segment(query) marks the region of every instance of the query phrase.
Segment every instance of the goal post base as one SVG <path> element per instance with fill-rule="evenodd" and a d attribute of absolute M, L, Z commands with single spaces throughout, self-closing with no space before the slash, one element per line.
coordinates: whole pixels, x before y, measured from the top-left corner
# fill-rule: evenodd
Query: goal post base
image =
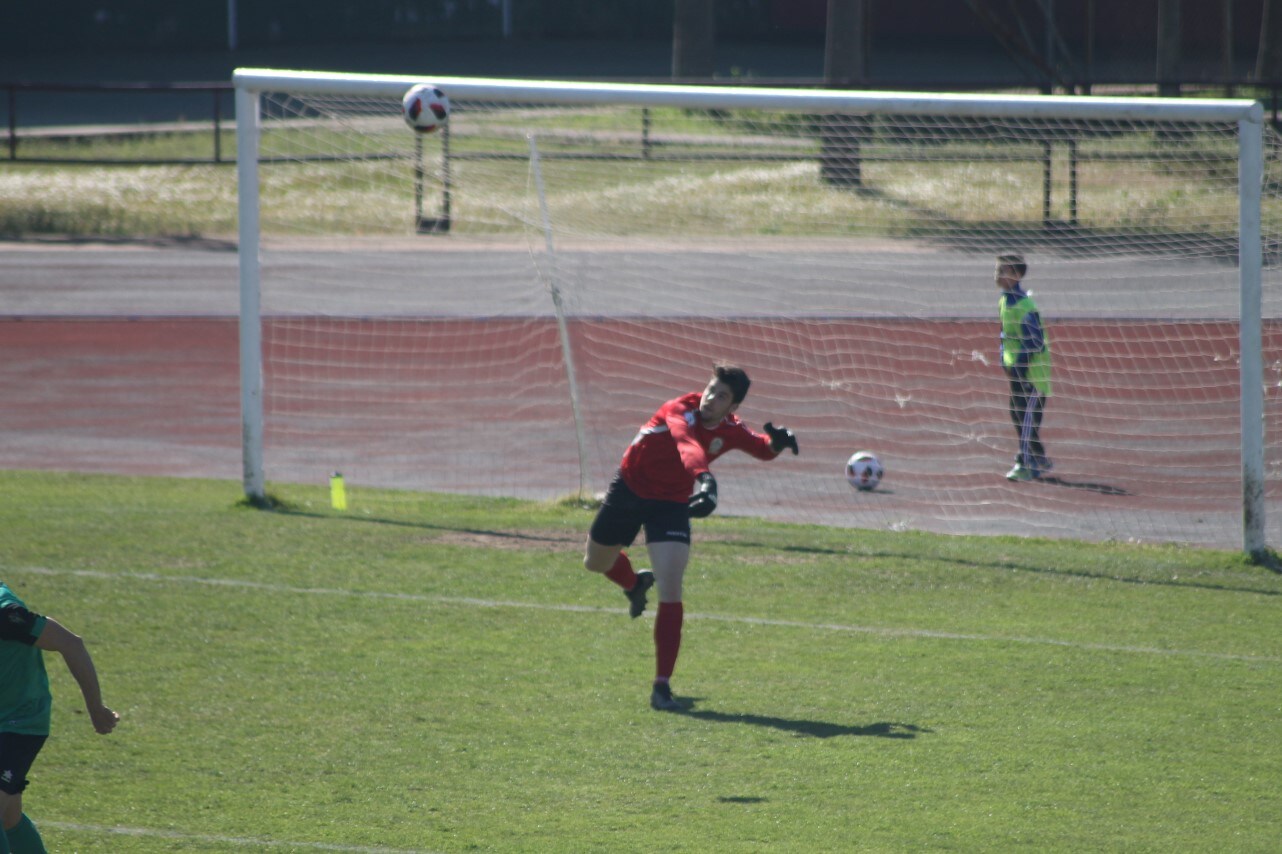
<path fill-rule="evenodd" d="M 451 222 L 450 218 L 419 218 L 416 229 L 418 234 L 442 234 L 450 232 Z"/>

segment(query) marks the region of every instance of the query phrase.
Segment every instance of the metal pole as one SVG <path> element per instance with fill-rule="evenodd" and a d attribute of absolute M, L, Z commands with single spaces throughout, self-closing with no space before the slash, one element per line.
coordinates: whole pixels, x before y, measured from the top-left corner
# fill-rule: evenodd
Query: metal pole
<path fill-rule="evenodd" d="M 1078 142 L 1074 139 L 1068 142 L 1070 179 L 1070 224 L 1075 227 L 1078 225 Z"/>
<path fill-rule="evenodd" d="M 1047 141 L 1043 143 L 1043 212 L 1042 216 L 1044 229 L 1049 229 L 1051 225 L 1052 199 L 1052 160 L 1053 150 L 1051 142 Z"/>
<path fill-rule="evenodd" d="M 1257 105 L 1254 117 L 1239 120 L 1239 206 L 1240 358 L 1243 514 L 1243 548 L 1252 556 L 1258 558 L 1265 553 L 1265 500 L 1262 325 L 1262 272 L 1261 211 L 1263 176 L 1263 112 Z"/>
<path fill-rule="evenodd" d="M 414 212 L 416 228 L 421 228 L 423 221 L 423 190 L 424 176 L 422 134 L 414 133 Z"/>
<path fill-rule="evenodd" d="M 217 89 L 212 90 L 213 100 L 214 148 L 214 163 L 222 163 L 221 150 L 221 92 Z"/>
<path fill-rule="evenodd" d="M 17 145 L 16 126 L 16 92 L 15 88 L 11 84 L 8 88 L 8 138 L 9 160 L 16 160 Z"/>
<path fill-rule="evenodd" d="M 450 125 L 447 121 L 442 128 L 442 180 L 443 184 L 442 211 L 443 230 L 447 232 L 451 229 L 452 183 L 451 160 L 451 136 Z"/>
<path fill-rule="evenodd" d="M 239 338 L 242 421 L 243 487 L 247 497 L 258 505 L 266 502 L 263 462 L 263 383 L 262 360 L 260 230 L 259 211 L 258 152 L 259 95 L 239 88 L 236 92 L 240 302 Z"/>

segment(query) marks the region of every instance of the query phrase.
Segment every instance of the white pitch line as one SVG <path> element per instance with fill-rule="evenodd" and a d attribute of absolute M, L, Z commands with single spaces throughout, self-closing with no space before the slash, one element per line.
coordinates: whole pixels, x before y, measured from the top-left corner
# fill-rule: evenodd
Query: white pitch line
<path fill-rule="evenodd" d="M 93 825 L 55 821 L 42 819 L 39 827 L 69 832 L 91 833 L 138 838 L 152 838 L 188 842 L 206 843 L 221 846 L 272 848 L 282 847 L 294 850 L 305 850 L 329 852 L 341 852 L 345 854 L 429 854 L 421 849 L 403 849 L 323 843 L 273 840 L 257 838 L 186 833 L 172 830 Z"/>
<path fill-rule="evenodd" d="M 247 580 L 166 575 L 155 573 L 111 572 L 33 567 L 10 567 L 4 571 L 110 580 L 119 579 L 165 583 L 189 584 L 299 595 L 339 596 L 492 608 L 510 608 L 574 613 L 617 614 L 620 608 L 525 602 L 467 597 L 313 587 L 300 587 Z M 1267 663 L 1282 663 L 1282 657 L 1253 655 L 1095 643 L 1045 638 L 957 633 L 924 629 L 868 626 L 763 618 L 744 616 L 693 613 L 685 615 L 689 619 L 830 632 L 869 634 L 875 636 L 1054 646 L 1094 651 Z"/>

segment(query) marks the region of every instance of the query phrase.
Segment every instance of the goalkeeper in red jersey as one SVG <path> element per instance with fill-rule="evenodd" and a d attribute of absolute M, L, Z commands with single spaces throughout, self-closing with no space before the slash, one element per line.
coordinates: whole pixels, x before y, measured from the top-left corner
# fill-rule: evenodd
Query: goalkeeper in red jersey
<path fill-rule="evenodd" d="M 584 561 L 586 569 L 604 575 L 624 590 L 633 619 L 645 611 L 647 590 L 657 583 L 659 602 L 654 628 L 656 671 L 650 702 L 655 710 L 678 711 L 684 708 L 673 698 L 669 683 L 679 652 L 683 619 L 682 582 L 689 558 L 691 535 L 690 517 L 707 517 L 717 507 L 717 484 L 709 469 L 710 462 L 730 450 L 740 449 L 762 460 L 772 460 L 786 449 L 798 454 L 798 443 L 792 431 L 766 422 L 763 435 L 752 431 L 734 414 L 746 395 L 751 381 L 741 367 L 717 365 L 706 389 L 674 398 L 662 405 L 637 434 L 625 454 L 589 532 Z M 652 569 L 635 572 L 624 549 L 632 544 L 643 526 Z"/>

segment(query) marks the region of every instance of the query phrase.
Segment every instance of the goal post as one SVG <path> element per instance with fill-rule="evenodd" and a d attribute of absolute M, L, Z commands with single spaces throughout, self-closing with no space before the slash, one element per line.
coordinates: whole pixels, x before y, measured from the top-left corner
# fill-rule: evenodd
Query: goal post
<path fill-rule="evenodd" d="M 269 480 L 318 480 L 322 468 L 356 467 L 358 485 L 533 497 L 602 490 L 632 432 L 664 398 L 699 387 L 714 358 L 744 362 L 755 382 L 743 415 L 755 428 L 770 419 L 798 430 L 803 456 L 762 467 L 727 458 L 726 512 L 862 527 L 1187 542 L 1263 552 L 1271 542 L 1266 433 L 1281 344 L 1270 334 L 1278 237 L 1277 140 L 1259 103 L 1247 100 L 853 92 L 805 89 L 619 84 L 242 69 L 235 71 L 240 222 L 241 360 L 245 494 L 262 501 Z M 1001 372 L 993 363 L 997 325 L 991 261 L 998 251 L 1021 251 L 1052 342 L 1055 387 L 1043 426 L 1056 473 L 1031 486 L 1002 479 L 1014 447 Z M 433 82 L 450 97 L 449 146 L 413 134 L 399 121 L 399 98 L 416 83 Z M 864 446 L 879 453 L 888 473 L 880 492 L 856 495 L 844 485 L 840 463 Z M 449 229 L 419 233 L 420 209 L 433 188 L 449 200 Z M 838 156 L 857 157 L 857 183 L 830 180 Z"/>
<path fill-rule="evenodd" d="M 259 106 L 258 94 L 253 89 L 237 87 L 235 99 L 237 130 L 239 316 L 239 342 L 242 436 L 243 483 L 247 499 L 261 506 L 266 500 L 263 457 L 263 437 L 261 309 L 259 190 L 258 180 Z"/>
<path fill-rule="evenodd" d="M 1238 119 L 1239 160 L 1238 169 L 1239 221 L 1238 232 L 1240 309 L 1239 313 L 1241 420 L 1242 433 L 1243 549 L 1257 559 L 1263 556 L 1267 546 L 1265 532 L 1264 395 L 1262 316 L 1263 312 L 1262 283 L 1263 254 L 1262 235 L 1262 189 L 1264 178 L 1263 147 L 1263 106 L 1255 102 L 1249 114 Z"/>

